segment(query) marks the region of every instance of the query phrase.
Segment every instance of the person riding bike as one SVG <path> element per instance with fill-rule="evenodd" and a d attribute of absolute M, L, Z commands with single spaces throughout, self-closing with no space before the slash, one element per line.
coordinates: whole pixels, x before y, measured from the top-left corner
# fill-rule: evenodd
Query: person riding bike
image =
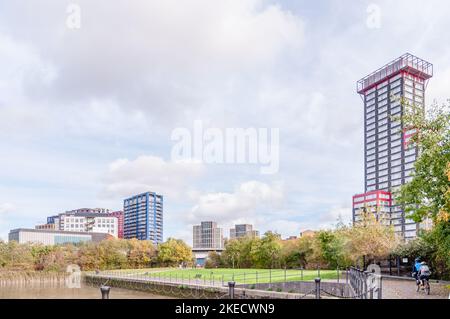
<path fill-rule="evenodd" d="M 426 262 L 422 262 L 418 274 L 419 281 L 423 283 L 424 280 L 429 280 L 431 273 L 430 269 Z"/>
<path fill-rule="evenodd" d="M 420 269 L 422 265 L 421 264 L 421 259 L 416 257 L 415 262 L 413 269 L 413 273 L 412 274 L 415 279 L 416 279 L 417 283 L 419 283 L 419 276 L 418 276 Z"/>

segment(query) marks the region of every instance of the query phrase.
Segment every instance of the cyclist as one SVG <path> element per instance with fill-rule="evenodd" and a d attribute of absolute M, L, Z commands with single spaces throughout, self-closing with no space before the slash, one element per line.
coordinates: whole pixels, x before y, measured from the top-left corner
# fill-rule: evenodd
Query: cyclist
<path fill-rule="evenodd" d="M 418 276 L 420 269 L 422 265 L 421 264 L 421 259 L 416 257 L 415 262 L 413 269 L 413 273 L 412 274 L 413 276 L 416 280 L 417 284 L 419 284 L 419 276 Z"/>
<path fill-rule="evenodd" d="M 422 262 L 418 274 L 419 281 L 422 282 L 423 285 L 424 281 L 424 280 L 428 281 L 430 277 L 431 273 L 430 269 L 426 262 Z"/>

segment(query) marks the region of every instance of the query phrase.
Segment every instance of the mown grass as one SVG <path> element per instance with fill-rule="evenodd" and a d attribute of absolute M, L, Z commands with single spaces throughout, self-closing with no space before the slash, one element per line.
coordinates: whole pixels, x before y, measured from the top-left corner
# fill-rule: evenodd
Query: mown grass
<path fill-rule="evenodd" d="M 320 270 L 320 274 L 317 270 L 293 270 L 275 269 L 271 270 L 265 269 L 167 269 L 145 273 L 145 276 L 155 278 L 181 280 L 179 279 L 188 280 L 186 279 L 196 280 L 224 282 L 233 281 L 243 284 L 266 283 L 273 282 L 296 281 L 311 281 L 320 276 L 321 280 L 328 279 L 328 280 L 337 278 L 337 270 Z"/>

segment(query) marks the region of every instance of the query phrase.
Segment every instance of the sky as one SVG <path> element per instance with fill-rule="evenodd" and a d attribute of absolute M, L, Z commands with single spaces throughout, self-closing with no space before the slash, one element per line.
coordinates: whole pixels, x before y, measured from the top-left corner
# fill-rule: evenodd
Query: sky
<path fill-rule="evenodd" d="M 271 229 L 285 237 L 299 234 L 302 230 L 331 228 L 339 221 L 351 222 L 351 195 L 363 192 L 363 107 L 361 99 L 355 91 L 356 81 L 407 51 L 434 64 L 434 78 L 428 83 L 427 103 L 447 101 L 450 85 L 450 4 L 446 1 L 345 1 L 193 0 L 185 1 L 125 0 L 33 1 L 0 1 L 0 238 L 6 240 L 9 230 L 44 223 L 47 216 L 82 207 L 103 207 L 120 211 L 125 197 L 151 190 L 164 196 L 164 238 L 173 237 L 192 243 L 192 226 L 204 220 L 215 220 L 226 232 L 234 223 L 252 223 L 261 233 Z M 211 164 L 200 161 L 175 161 L 171 154 L 175 144 L 171 134 L 178 128 L 193 130 L 195 121 L 202 121 L 204 128 L 215 128 L 222 132 L 229 128 L 279 129 L 279 169 L 273 174 L 262 174 L 258 163 Z"/>

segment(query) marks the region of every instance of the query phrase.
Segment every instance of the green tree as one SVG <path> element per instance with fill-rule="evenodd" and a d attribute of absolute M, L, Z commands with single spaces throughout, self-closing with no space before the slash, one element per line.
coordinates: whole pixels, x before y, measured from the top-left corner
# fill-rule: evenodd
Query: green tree
<path fill-rule="evenodd" d="M 422 222 L 425 218 L 430 218 L 435 221 L 445 215 L 444 223 L 449 221 L 448 217 L 450 210 L 450 182 L 448 174 L 450 159 L 450 119 L 449 105 L 438 106 L 437 104 L 432 105 L 427 113 L 415 106 L 403 103 L 405 109 L 404 122 L 404 126 L 415 132 L 412 136 L 409 145 L 410 150 L 417 147 L 419 151 L 419 156 L 415 164 L 415 170 L 412 181 L 402 186 L 400 191 L 397 195 L 397 201 L 405 207 L 405 211 L 409 213 L 411 218 L 417 222 Z"/>
<path fill-rule="evenodd" d="M 167 266 L 177 266 L 183 263 L 189 264 L 192 263 L 193 257 L 192 250 L 184 241 L 172 238 L 170 238 L 165 242 L 158 245 L 158 260 L 162 265 Z"/>
<path fill-rule="evenodd" d="M 251 253 L 253 258 L 255 268 L 275 268 L 280 266 L 281 240 L 280 235 L 270 231 L 266 232 L 261 240 L 257 241 L 257 245 L 253 245 Z"/>

